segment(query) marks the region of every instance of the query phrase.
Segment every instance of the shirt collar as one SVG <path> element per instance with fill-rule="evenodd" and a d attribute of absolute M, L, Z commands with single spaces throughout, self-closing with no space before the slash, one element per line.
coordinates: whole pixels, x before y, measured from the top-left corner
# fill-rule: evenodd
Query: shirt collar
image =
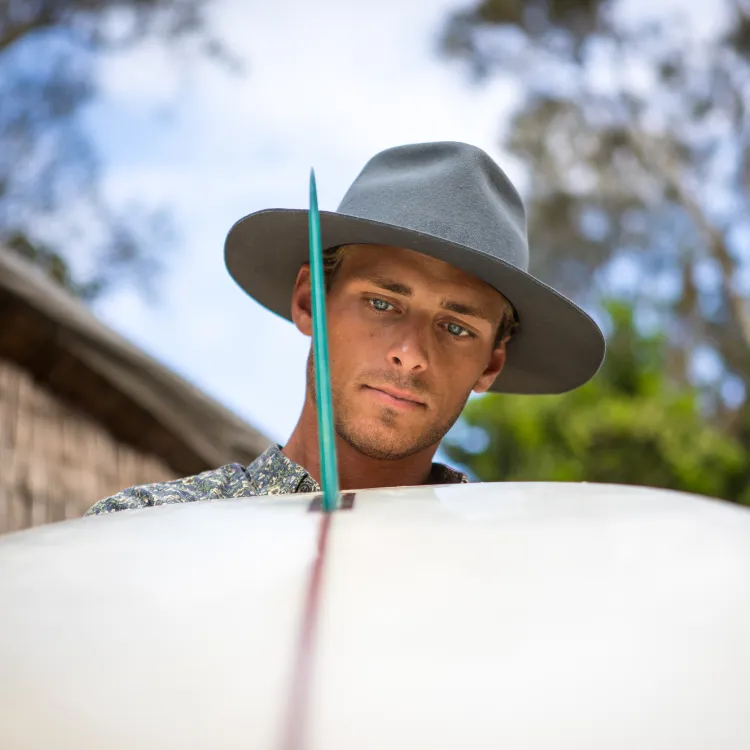
<path fill-rule="evenodd" d="M 272 444 L 246 468 L 246 474 L 254 486 L 258 494 L 292 494 L 300 492 L 310 492 L 319 491 L 317 484 L 303 467 L 293 461 L 283 454 L 279 445 Z M 310 489 L 302 485 L 308 485 L 311 483 L 316 486 Z"/>

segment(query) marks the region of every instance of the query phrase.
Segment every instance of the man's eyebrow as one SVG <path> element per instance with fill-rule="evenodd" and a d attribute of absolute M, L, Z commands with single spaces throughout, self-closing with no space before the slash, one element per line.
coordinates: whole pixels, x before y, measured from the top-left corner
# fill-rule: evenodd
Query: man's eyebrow
<path fill-rule="evenodd" d="M 480 308 L 474 307 L 453 301 L 447 300 L 442 300 L 440 304 L 441 308 L 455 313 L 461 315 L 478 318 L 494 324 L 495 322 L 490 315 Z"/>
<path fill-rule="evenodd" d="M 413 290 L 406 284 L 384 277 L 363 275 L 355 277 L 363 281 L 370 283 L 386 291 L 408 297 L 413 296 Z"/>

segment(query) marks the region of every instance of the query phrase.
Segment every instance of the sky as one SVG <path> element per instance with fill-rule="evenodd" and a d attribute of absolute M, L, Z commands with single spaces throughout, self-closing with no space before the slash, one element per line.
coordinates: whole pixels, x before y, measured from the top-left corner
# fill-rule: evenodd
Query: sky
<path fill-rule="evenodd" d="M 106 192 L 116 202 L 139 201 L 168 208 L 177 232 L 173 247 L 161 249 L 166 271 L 157 281 L 155 302 L 147 305 L 136 289 L 125 287 L 95 308 L 103 321 L 226 405 L 278 442 L 284 443 L 296 423 L 304 396 L 304 366 L 310 342 L 291 325 L 251 300 L 228 275 L 223 260 L 223 242 L 233 223 L 251 212 L 272 207 L 307 208 L 309 169 L 316 170 L 320 209 L 333 210 L 368 159 L 382 149 L 410 142 L 457 139 L 486 149 L 520 186 L 523 174 L 498 148 L 503 120 L 518 96 L 511 84 L 497 80 L 474 86 L 462 66 L 439 58 L 435 45 L 443 19 L 463 0 L 383 0 L 369 4 L 324 0 L 314 3 L 292 0 L 250 4 L 242 0 L 216 0 L 209 19 L 215 32 L 247 66 L 240 76 L 212 63 L 179 56 L 154 46 L 108 60 L 99 71 L 102 96 L 90 113 L 88 122 L 103 160 Z"/>

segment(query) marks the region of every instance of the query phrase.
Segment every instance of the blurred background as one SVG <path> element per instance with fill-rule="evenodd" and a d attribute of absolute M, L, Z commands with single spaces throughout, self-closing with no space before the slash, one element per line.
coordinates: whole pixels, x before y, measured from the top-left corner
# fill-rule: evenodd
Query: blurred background
<path fill-rule="evenodd" d="M 321 208 L 333 210 L 366 161 L 380 149 L 408 142 L 451 140 L 467 141 L 490 152 L 520 189 L 528 207 L 533 273 L 584 306 L 605 329 L 609 348 L 605 366 L 587 386 L 557 397 L 473 397 L 438 456 L 468 471 L 473 479 L 616 482 L 679 489 L 750 504 L 750 251 L 750 1 L 722 0 L 688 6 L 679 0 L 386 0 L 377 3 L 221 0 L 0 0 L 0 532 L 79 515 L 96 500 L 131 484 L 185 475 L 237 460 L 246 464 L 270 441 L 285 442 L 302 405 L 307 338 L 241 293 L 223 266 L 223 241 L 231 225 L 247 213 L 267 207 L 306 207 L 308 169 L 316 169 Z"/>

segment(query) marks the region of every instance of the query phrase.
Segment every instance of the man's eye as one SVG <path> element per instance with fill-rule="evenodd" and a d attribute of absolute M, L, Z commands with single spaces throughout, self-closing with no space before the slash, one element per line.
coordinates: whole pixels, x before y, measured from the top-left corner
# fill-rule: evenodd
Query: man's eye
<path fill-rule="evenodd" d="M 386 311 L 394 305 L 382 299 L 375 298 L 371 298 L 367 300 L 371 306 L 378 311 Z"/>
<path fill-rule="evenodd" d="M 446 324 L 446 330 L 454 336 L 459 337 L 473 337 L 474 335 L 467 329 L 461 326 L 456 323 L 451 322 Z"/>

